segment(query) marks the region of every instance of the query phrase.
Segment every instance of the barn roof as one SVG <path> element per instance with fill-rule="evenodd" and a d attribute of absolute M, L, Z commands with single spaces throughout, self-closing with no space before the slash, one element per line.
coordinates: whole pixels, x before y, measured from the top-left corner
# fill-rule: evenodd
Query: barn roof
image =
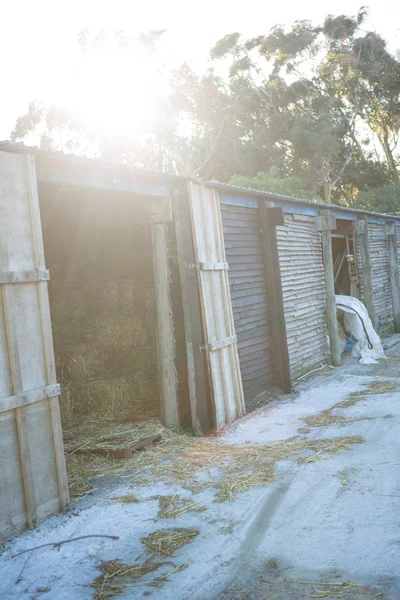
<path fill-rule="evenodd" d="M 36 159 L 38 180 L 44 183 L 56 183 L 62 185 L 71 185 L 84 188 L 91 187 L 99 189 L 148 195 L 169 195 L 173 189 L 180 186 L 189 181 L 202 184 L 218 190 L 223 193 L 225 202 L 238 204 L 242 203 L 247 206 L 256 205 L 256 198 L 264 198 L 282 206 L 284 210 L 290 212 L 290 207 L 296 207 L 301 213 L 301 206 L 307 214 L 317 214 L 319 209 L 332 209 L 338 218 L 356 219 L 358 215 L 367 215 L 379 219 L 399 220 L 399 214 L 389 214 L 350 208 L 335 204 L 328 204 L 321 201 L 307 199 L 228 184 L 213 180 L 208 180 L 161 172 L 157 171 L 109 161 L 56 151 L 45 150 L 19 142 L 15 143 L 8 140 L 0 141 L 0 151 L 28 154 L 34 155 Z"/>

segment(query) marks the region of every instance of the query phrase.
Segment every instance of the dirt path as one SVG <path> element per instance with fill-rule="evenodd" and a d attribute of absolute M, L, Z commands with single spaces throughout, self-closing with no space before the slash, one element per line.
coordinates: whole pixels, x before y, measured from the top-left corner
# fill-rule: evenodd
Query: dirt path
<path fill-rule="evenodd" d="M 69 514 L 49 520 L 6 545 L 0 559 L 0 598 L 7 600 L 78 600 L 111 598 L 171 600 L 261 600 L 327 598 L 357 600 L 370 598 L 400 600 L 400 528 L 400 349 L 392 349 L 387 360 L 373 366 L 349 365 L 338 370 L 330 376 L 317 378 L 301 385 L 299 396 L 278 402 L 244 418 L 226 431 L 220 440 L 236 449 L 260 444 L 262 456 L 254 455 L 255 475 L 261 478 L 265 447 L 277 444 L 272 466 L 267 460 L 264 484 L 236 494 L 235 499 L 221 501 L 217 490 L 225 473 L 213 464 L 198 477 L 214 484 L 193 492 L 179 485 L 156 481 L 149 486 L 135 486 L 129 477 L 121 478 L 118 486 L 104 490 L 77 505 Z M 89 534 L 119 535 L 118 540 L 96 538 L 80 540 L 57 549 L 45 548 L 10 559 L 13 554 L 37 545 Z M 248 481 L 249 463 L 248 456 L 245 462 L 234 463 L 236 477 Z M 139 501 L 111 502 L 116 495 Z"/>

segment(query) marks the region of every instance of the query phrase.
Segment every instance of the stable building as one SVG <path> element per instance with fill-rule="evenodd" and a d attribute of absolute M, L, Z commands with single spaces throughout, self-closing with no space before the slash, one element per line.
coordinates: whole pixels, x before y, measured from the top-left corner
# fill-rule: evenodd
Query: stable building
<path fill-rule="evenodd" d="M 122 165 L 44 151 L 6 142 L 0 144 L 0 277 L 2 305 L 0 328 L 0 473 L 0 539 L 5 539 L 68 506 L 68 487 L 64 461 L 59 397 L 63 420 L 76 411 L 84 416 L 99 410 L 140 419 L 160 417 L 167 427 L 189 429 L 199 436 L 221 428 L 246 412 L 256 397 L 274 387 L 289 393 L 294 379 L 324 362 L 339 363 L 331 340 L 336 322 L 335 292 L 355 296 L 363 301 L 378 333 L 384 337 L 400 330 L 399 258 L 400 219 L 395 215 L 384 215 L 248 189 L 146 171 Z"/>

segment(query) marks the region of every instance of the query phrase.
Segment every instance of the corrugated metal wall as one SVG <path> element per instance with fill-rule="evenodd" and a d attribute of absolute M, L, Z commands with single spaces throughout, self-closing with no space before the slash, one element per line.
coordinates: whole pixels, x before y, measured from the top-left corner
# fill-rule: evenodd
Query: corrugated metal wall
<path fill-rule="evenodd" d="M 399 272 L 399 277 L 400 275 L 400 227 L 398 224 L 396 227 L 396 231 L 397 249 L 398 260 Z"/>
<path fill-rule="evenodd" d="M 285 315 L 291 373 L 294 378 L 309 368 L 326 360 L 328 355 L 327 336 L 325 284 L 322 257 L 322 248 L 320 234 L 315 231 L 315 218 L 305 215 L 285 213 L 285 227 L 277 227 L 277 233 L 281 272 Z"/>
<path fill-rule="evenodd" d="M 373 296 L 376 328 L 378 333 L 382 336 L 388 335 L 394 331 L 390 283 L 389 261 L 388 238 L 386 234 L 386 225 L 373 223 L 369 222 L 369 240 L 373 290 Z"/>
<path fill-rule="evenodd" d="M 360 234 L 354 234 L 355 245 L 354 243 L 355 251 L 355 258 L 357 269 L 358 286 L 359 300 L 364 303 L 364 294 L 363 273 L 362 262 L 361 245 Z"/>
<path fill-rule="evenodd" d="M 238 338 L 238 348 L 245 400 L 248 401 L 274 384 L 274 371 L 268 315 L 265 268 L 261 238 L 258 209 L 230 205 L 221 203 L 221 212 L 227 261 L 229 265 L 229 281 L 235 327 Z"/>

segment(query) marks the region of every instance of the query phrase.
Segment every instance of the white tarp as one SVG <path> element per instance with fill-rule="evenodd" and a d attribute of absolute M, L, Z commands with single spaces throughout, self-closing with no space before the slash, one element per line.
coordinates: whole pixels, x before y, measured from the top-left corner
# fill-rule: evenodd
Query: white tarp
<path fill-rule="evenodd" d="M 344 312 L 344 327 L 348 334 L 357 342 L 352 351 L 352 355 L 360 358 L 360 364 L 369 364 L 376 363 L 378 358 L 386 358 L 384 352 L 381 340 L 374 329 L 365 306 L 356 298 L 349 296 L 335 295 L 337 308 Z"/>

